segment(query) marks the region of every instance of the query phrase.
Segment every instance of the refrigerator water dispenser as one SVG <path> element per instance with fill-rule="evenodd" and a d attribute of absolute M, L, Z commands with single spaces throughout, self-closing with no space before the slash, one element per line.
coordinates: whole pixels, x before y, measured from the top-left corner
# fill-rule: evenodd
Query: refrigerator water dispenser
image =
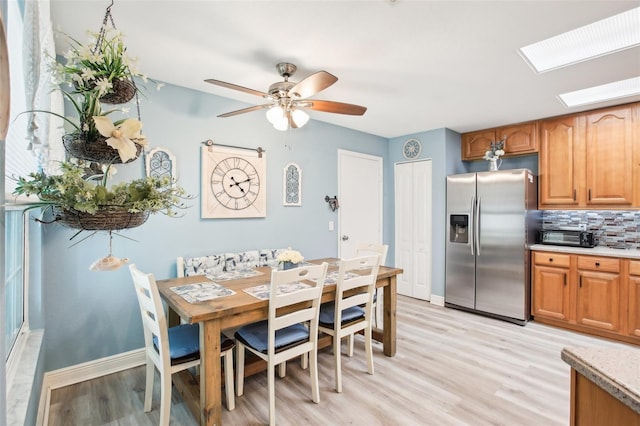
<path fill-rule="evenodd" d="M 450 217 L 450 241 L 456 243 L 468 244 L 468 227 L 469 215 L 464 214 L 460 215 L 452 214 Z"/>

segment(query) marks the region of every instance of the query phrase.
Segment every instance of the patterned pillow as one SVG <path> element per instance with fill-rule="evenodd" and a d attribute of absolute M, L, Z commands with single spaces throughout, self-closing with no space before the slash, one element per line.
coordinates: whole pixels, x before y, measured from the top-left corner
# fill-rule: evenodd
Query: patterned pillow
<path fill-rule="evenodd" d="M 207 256 L 191 258 L 185 258 L 185 268 L 184 275 L 186 276 L 201 275 L 214 275 L 223 272 L 224 264 L 224 256 L 220 255 L 210 255 L 212 256 Z"/>
<path fill-rule="evenodd" d="M 226 253 L 218 255 L 214 255 L 190 258 L 185 258 L 184 263 L 185 267 L 184 276 L 205 275 L 212 277 L 220 276 L 230 272 L 264 266 L 274 267 L 278 266 L 277 256 L 286 249 L 262 249 L 236 253 Z"/>

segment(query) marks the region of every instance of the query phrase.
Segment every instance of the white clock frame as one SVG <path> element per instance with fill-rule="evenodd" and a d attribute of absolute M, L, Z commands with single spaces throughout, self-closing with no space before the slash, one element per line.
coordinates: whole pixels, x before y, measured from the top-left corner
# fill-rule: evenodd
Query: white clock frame
<path fill-rule="evenodd" d="M 262 150 L 261 155 L 248 149 L 211 145 L 204 145 L 201 149 L 201 218 L 255 218 L 266 217 L 266 153 Z M 233 162 L 228 160 L 235 158 L 241 159 L 235 163 L 248 162 L 254 168 L 257 175 L 257 182 L 253 180 L 242 186 L 236 185 L 239 190 L 237 200 L 242 200 L 246 197 L 241 196 L 246 190 L 255 192 L 257 187 L 257 196 L 248 198 L 253 201 L 245 206 L 241 202 L 235 203 L 240 208 L 231 208 L 219 201 L 213 191 L 213 172 L 219 164 L 229 173 L 235 170 Z M 226 195 L 229 199 L 227 204 L 234 204 L 234 196 Z M 238 174 L 247 173 L 240 169 L 236 169 Z M 220 182 L 216 182 L 215 186 L 219 188 Z"/>

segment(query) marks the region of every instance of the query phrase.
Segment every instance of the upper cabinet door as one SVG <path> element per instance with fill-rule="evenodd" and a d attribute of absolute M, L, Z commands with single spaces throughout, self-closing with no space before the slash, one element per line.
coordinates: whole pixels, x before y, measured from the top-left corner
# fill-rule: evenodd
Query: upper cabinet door
<path fill-rule="evenodd" d="M 482 159 L 485 154 L 490 148 L 490 143 L 496 141 L 496 134 L 494 130 L 485 130 L 481 131 L 478 131 L 462 134 L 462 160 L 473 160 Z"/>
<path fill-rule="evenodd" d="M 560 205 L 565 206 L 576 206 L 581 203 L 583 196 L 581 189 L 581 184 L 583 173 L 583 152 L 581 148 L 582 132 L 581 119 L 577 116 L 571 116 L 556 119 L 544 120 L 539 123 L 539 140 L 540 144 L 539 163 L 539 202 L 540 206 L 556 207 Z"/>
<path fill-rule="evenodd" d="M 586 177 L 587 205 L 633 205 L 633 181 L 632 177 L 633 167 L 633 126 L 632 105 L 623 106 L 610 108 L 586 114 Z"/>
<path fill-rule="evenodd" d="M 497 128 L 496 133 L 497 140 L 505 140 L 505 155 L 514 154 L 522 154 L 539 152 L 538 151 L 536 129 L 536 123 L 534 122 Z"/>

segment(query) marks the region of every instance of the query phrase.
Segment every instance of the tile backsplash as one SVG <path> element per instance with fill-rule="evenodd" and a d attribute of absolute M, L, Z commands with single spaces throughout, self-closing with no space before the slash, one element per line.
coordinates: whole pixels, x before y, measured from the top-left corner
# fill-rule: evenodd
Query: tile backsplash
<path fill-rule="evenodd" d="M 613 248 L 626 249 L 632 248 L 640 249 L 640 211 L 596 211 L 590 210 L 586 211 L 566 210 L 542 210 L 542 229 L 556 229 L 562 227 L 576 227 L 580 225 L 585 225 L 587 231 L 594 231 L 599 240 L 599 245 Z"/>

